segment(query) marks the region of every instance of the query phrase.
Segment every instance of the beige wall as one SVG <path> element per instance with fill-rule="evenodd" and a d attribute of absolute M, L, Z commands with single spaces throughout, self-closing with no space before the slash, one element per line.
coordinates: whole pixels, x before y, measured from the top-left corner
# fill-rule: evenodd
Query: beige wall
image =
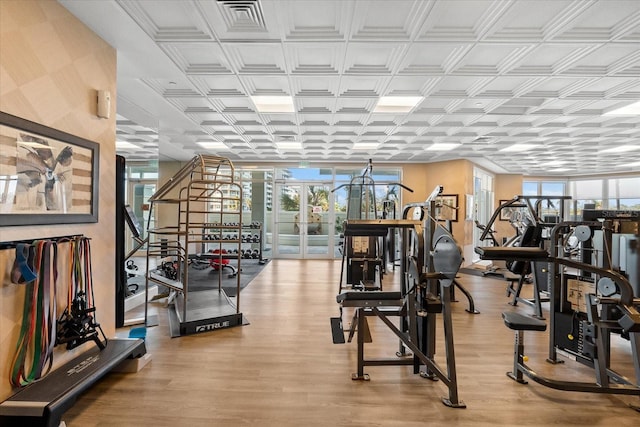
<path fill-rule="evenodd" d="M 116 51 L 55 1 L 0 0 L 0 110 L 98 143 L 100 147 L 99 201 L 99 223 L 90 224 L 8 227 L 0 227 L 0 241 L 42 238 L 81 233 L 91 238 L 95 298 L 98 320 L 108 337 L 115 334 L 114 211 L 115 194 L 114 189 L 116 69 Z M 10 283 L 8 274 L 13 260 L 13 251 L 0 251 L 0 401 L 12 393 L 9 383 L 10 361 L 13 356 L 20 326 L 24 287 Z M 110 120 L 96 118 L 96 90 L 109 90 L 112 96 Z M 71 352 L 58 348 L 55 355 L 55 365 L 59 365 L 94 344 L 86 345 Z M 63 289 L 67 285 L 59 280 L 58 289 Z"/>

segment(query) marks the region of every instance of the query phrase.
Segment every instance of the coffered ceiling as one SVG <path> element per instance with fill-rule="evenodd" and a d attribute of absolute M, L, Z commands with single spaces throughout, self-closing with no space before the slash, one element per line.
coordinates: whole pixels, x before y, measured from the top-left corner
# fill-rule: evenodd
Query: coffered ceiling
<path fill-rule="evenodd" d="M 130 159 L 157 158 L 156 144 L 159 139 L 160 159 L 188 159 L 201 152 L 215 153 L 242 162 L 318 163 L 361 162 L 371 157 L 377 163 L 430 162 L 466 158 L 495 172 L 571 176 L 640 170 L 640 114 L 611 115 L 612 110 L 640 101 L 640 1 L 540 0 L 487 1 L 481 0 L 370 0 L 203 0 L 83 1 L 59 0 L 69 10 L 118 50 L 118 139 L 134 145 L 118 150 Z M 375 112 L 377 103 L 382 96 L 421 96 L 421 102 L 408 112 Z M 259 113 L 252 96 L 292 96 L 294 109 L 288 113 Z M 301 142 L 302 149 L 277 148 L 279 140 Z M 433 150 L 435 144 L 456 144 L 450 151 Z M 204 149 L 204 143 L 219 147 Z"/>

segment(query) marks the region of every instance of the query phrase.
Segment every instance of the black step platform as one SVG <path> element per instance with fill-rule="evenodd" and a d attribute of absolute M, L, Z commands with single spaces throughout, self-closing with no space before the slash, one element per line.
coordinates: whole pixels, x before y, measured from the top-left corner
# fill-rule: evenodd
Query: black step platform
<path fill-rule="evenodd" d="M 146 353 L 144 341 L 140 339 L 111 339 L 102 351 L 95 347 L 56 369 L 41 380 L 31 384 L 18 392 L 0 404 L 0 426 L 5 427 L 16 426 L 45 427 L 58 427 L 62 416 L 75 402 L 78 396 L 127 358 L 135 358 L 140 357 Z"/>

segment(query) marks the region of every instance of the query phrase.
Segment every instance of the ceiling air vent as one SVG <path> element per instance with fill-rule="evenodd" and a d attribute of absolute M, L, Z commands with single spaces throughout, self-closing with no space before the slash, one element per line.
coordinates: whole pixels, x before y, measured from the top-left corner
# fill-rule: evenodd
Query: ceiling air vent
<path fill-rule="evenodd" d="M 259 0 L 218 0 L 218 4 L 229 31 L 245 32 L 250 31 L 265 31 L 266 27 L 261 4 Z"/>

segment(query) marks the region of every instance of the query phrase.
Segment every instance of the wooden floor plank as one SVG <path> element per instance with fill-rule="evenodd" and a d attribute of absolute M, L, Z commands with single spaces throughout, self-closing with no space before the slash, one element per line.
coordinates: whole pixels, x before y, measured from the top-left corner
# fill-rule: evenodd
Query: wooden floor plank
<path fill-rule="evenodd" d="M 338 315 L 337 295 L 340 261 L 307 260 L 272 260 L 243 292 L 241 309 L 251 325 L 170 339 L 166 313 L 161 303 L 151 303 L 151 310 L 158 313 L 159 325 L 148 329 L 146 342 L 153 361 L 137 374 L 110 374 L 82 396 L 64 418 L 68 426 L 419 426 L 429 425 L 520 426 L 572 425 L 591 426 L 637 426 L 640 418 L 627 404 L 640 405 L 638 397 L 563 392 L 549 389 L 537 384 L 519 385 L 504 375 L 512 366 L 513 334 L 503 324 L 500 313 L 505 310 L 532 311 L 528 306 L 511 307 L 505 294 L 506 282 L 462 274 L 460 280 L 473 295 L 480 315 L 466 313 L 467 302 L 459 291 L 460 301 L 454 304 L 454 334 L 460 398 L 467 404 L 466 410 L 445 407 L 439 400 L 448 393 L 441 383 L 420 378 L 407 366 L 367 367 L 371 382 L 355 382 L 350 379 L 356 368 L 356 343 L 333 345 L 329 318 Z M 546 333 L 527 333 L 526 343 L 531 365 L 540 372 L 568 379 L 588 379 L 589 370 L 571 363 L 555 366 L 545 363 L 548 339 Z M 366 346 L 367 356 L 393 357 L 398 347 L 398 339 L 380 322 L 371 320 L 371 331 L 374 342 Z M 386 291 L 397 285 L 398 275 L 385 276 Z M 623 360 L 622 370 L 629 375 L 633 374 L 631 363 Z"/>

